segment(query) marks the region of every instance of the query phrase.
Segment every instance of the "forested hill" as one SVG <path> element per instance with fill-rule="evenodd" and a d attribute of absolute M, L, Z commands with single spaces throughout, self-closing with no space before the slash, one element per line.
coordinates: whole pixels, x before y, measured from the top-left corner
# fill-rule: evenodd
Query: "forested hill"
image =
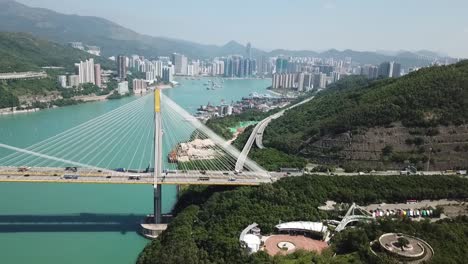
<path fill-rule="evenodd" d="M 94 56 L 83 51 L 35 37 L 26 33 L 20 33 L 0 32 L 0 73 L 7 72 L 36 71 L 45 66 L 57 66 L 64 67 L 69 70 L 74 70 L 74 63 L 90 58 L 95 58 L 95 63 L 101 63 L 104 68 L 111 68 L 115 67 L 113 63 L 107 59 Z"/>
<path fill-rule="evenodd" d="M 282 150 L 291 154 L 298 154 L 310 145 L 326 136 L 331 136 L 343 133 L 351 134 L 361 128 L 388 127 L 392 124 L 401 122 L 405 128 L 411 127 L 428 128 L 440 125 L 448 125 L 459 126 L 468 123 L 468 61 L 464 61 L 454 65 L 426 68 L 397 79 L 389 79 L 374 81 L 369 81 L 360 77 L 350 77 L 340 81 L 323 92 L 310 102 L 287 112 L 284 116 L 275 120 L 268 126 L 264 138 L 264 145 Z"/>

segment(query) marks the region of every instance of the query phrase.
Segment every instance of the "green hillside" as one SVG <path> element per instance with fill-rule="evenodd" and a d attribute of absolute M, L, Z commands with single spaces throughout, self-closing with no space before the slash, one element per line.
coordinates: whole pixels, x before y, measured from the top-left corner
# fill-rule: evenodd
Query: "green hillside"
<path fill-rule="evenodd" d="M 273 147 L 290 154 L 298 154 L 309 145 L 325 136 L 348 132 L 380 126 L 388 126 L 393 123 L 401 121 L 404 126 L 429 128 L 439 125 L 459 125 L 468 123 L 468 60 L 454 65 L 427 68 L 398 79 L 390 79 L 375 81 L 369 81 L 360 77 L 349 77 L 339 82 L 320 94 L 310 102 L 287 112 L 284 116 L 273 121 L 268 127 L 265 133 L 264 142 L 266 146 Z"/>
<path fill-rule="evenodd" d="M 33 71 L 40 70 L 40 67 L 49 66 L 54 66 L 63 67 L 67 70 L 74 71 L 74 63 L 93 57 L 96 63 L 101 63 L 103 68 L 113 68 L 114 66 L 110 60 L 93 56 L 85 52 L 76 49 L 35 37 L 26 33 L 20 33 L 0 32 L 0 61 L 0 72 L 10 72 Z"/>
<path fill-rule="evenodd" d="M 285 178 L 273 184 L 267 184 L 256 187 L 243 187 L 232 190 L 214 186 L 205 188 L 191 187 L 181 196 L 176 207 L 176 217 L 163 234 L 149 244 L 140 255 L 137 264 L 176 263 L 343 263 L 386 263 L 373 258 L 369 250 L 369 242 L 375 239 L 383 232 L 405 231 L 425 239 L 434 247 L 435 253 L 434 263 L 457 263 L 467 257 L 468 252 L 464 250 L 467 242 L 468 218 L 462 218 L 455 221 L 432 223 L 428 221 L 414 222 L 407 220 L 390 220 L 377 224 L 345 231 L 334 237 L 331 243 L 331 247 L 320 256 L 311 252 L 272 257 L 262 252 L 251 255 L 246 255 L 240 247 L 239 235 L 243 229 L 254 222 L 259 224 L 263 234 L 274 233 L 274 226 L 280 222 L 295 221 L 320 221 L 337 217 L 337 213 L 321 211 L 316 208 L 328 200 L 347 203 L 355 202 L 361 205 L 369 203 L 394 202 L 403 202 L 409 199 L 462 199 L 468 196 L 468 180 L 453 176 L 373 176 L 353 177 L 303 176 L 297 177 Z M 439 239 L 450 234 L 450 239 Z M 359 250 L 359 254 L 349 254 Z"/>
<path fill-rule="evenodd" d="M 24 33 L 20 33 L 0 32 L 0 73 L 12 72 L 35 71 L 43 71 L 42 67 L 46 66 L 63 67 L 63 69 L 53 70 L 46 70 L 49 76 L 43 79 L 15 80 L 0 81 L 0 108 L 19 106 L 18 96 L 25 96 L 46 95 L 51 92 L 59 90 L 56 79 L 57 75 L 75 71 L 75 63 L 91 58 L 95 58 L 95 63 L 100 63 L 103 69 L 115 69 L 115 63 L 107 59 L 91 55 L 83 51 L 35 37 L 30 34 Z"/>

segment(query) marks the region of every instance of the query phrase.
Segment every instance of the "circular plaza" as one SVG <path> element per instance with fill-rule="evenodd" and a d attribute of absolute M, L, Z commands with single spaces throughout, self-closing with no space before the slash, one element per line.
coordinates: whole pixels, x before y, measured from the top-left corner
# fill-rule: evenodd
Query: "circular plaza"
<path fill-rule="evenodd" d="M 405 263 L 422 263 L 428 261 L 433 257 L 434 253 L 433 249 L 428 243 L 423 240 L 419 238 L 399 233 L 387 233 L 380 236 L 378 240 L 374 242 L 371 248 L 375 254 L 385 254 L 395 259 L 400 262 Z"/>

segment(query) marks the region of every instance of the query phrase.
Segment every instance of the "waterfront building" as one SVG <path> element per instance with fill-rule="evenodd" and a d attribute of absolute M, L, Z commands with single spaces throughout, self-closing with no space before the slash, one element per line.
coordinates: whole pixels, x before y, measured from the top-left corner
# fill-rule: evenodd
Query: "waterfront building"
<path fill-rule="evenodd" d="M 127 57 L 125 56 L 119 55 L 117 59 L 117 66 L 118 76 L 120 80 L 124 80 L 126 78 L 127 74 L 128 67 L 127 64 Z"/>
<path fill-rule="evenodd" d="M 189 64 L 187 67 L 187 75 L 190 76 L 194 76 L 195 74 L 194 68 L 195 68 L 193 64 Z"/>
<path fill-rule="evenodd" d="M 165 66 L 163 67 L 162 76 L 162 81 L 165 83 L 171 83 L 173 80 L 173 68 L 175 67 L 169 66 Z"/>
<path fill-rule="evenodd" d="M 187 57 L 181 54 L 175 53 L 173 53 L 172 56 L 172 61 L 174 66 L 175 74 L 176 75 L 187 75 L 187 71 L 188 61 Z"/>
<path fill-rule="evenodd" d="M 84 61 L 80 61 L 80 63 L 76 64 L 78 76 L 79 76 L 79 83 L 82 84 L 86 83 L 90 83 L 94 84 L 95 82 L 95 74 L 94 61 L 91 57 L 91 59 Z"/>
<path fill-rule="evenodd" d="M 148 81 L 152 82 L 156 80 L 157 80 L 157 79 L 156 75 L 154 71 L 149 71 L 151 72 L 147 72 L 146 71 L 145 76 L 146 81 Z"/>
<path fill-rule="evenodd" d="M 73 88 L 74 87 L 78 87 L 80 83 L 79 82 L 79 76 L 77 75 L 71 75 L 68 77 L 69 81 L 68 82 L 69 86 Z"/>
<path fill-rule="evenodd" d="M 58 78 L 58 82 L 61 87 L 62 88 L 66 88 L 67 86 L 66 76 L 64 75 L 59 75 Z"/>
<path fill-rule="evenodd" d="M 145 80 L 139 79 L 134 79 L 132 83 L 133 91 L 134 95 L 135 94 L 145 93 L 147 90 L 147 82 Z"/>
<path fill-rule="evenodd" d="M 101 66 L 100 64 L 96 64 L 94 65 L 95 81 L 95 85 L 99 87 L 100 88 L 102 87 L 101 70 Z"/>
<path fill-rule="evenodd" d="M 123 81 L 118 83 L 118 87 L 117 90 L 120 95 L 124 95 L 128 93 L 129 93 L 128 82 L 129 81 Z"/>

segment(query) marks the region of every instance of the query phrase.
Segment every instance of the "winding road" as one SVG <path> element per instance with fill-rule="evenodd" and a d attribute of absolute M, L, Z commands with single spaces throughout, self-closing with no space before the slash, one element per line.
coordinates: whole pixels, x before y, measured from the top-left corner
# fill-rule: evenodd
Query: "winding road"
<path fill-rule="evenodd" d="M 263 143 L 263 138 L 264 132 L 266 128 L 271 121 L 280 117 L 287 111 L 312 100 L 315 97 L 310 97 L 277 113 L 273 114 L 266 118 L 262 120 L 255 126 L 240 155 L 236 163 L 235 167 L 236 171 L 241 171 L 244 166 L 244 162 L 245 162 L 254 142 L 255 142 L 258 148 L 262 149 L 264 148 Z"/>

